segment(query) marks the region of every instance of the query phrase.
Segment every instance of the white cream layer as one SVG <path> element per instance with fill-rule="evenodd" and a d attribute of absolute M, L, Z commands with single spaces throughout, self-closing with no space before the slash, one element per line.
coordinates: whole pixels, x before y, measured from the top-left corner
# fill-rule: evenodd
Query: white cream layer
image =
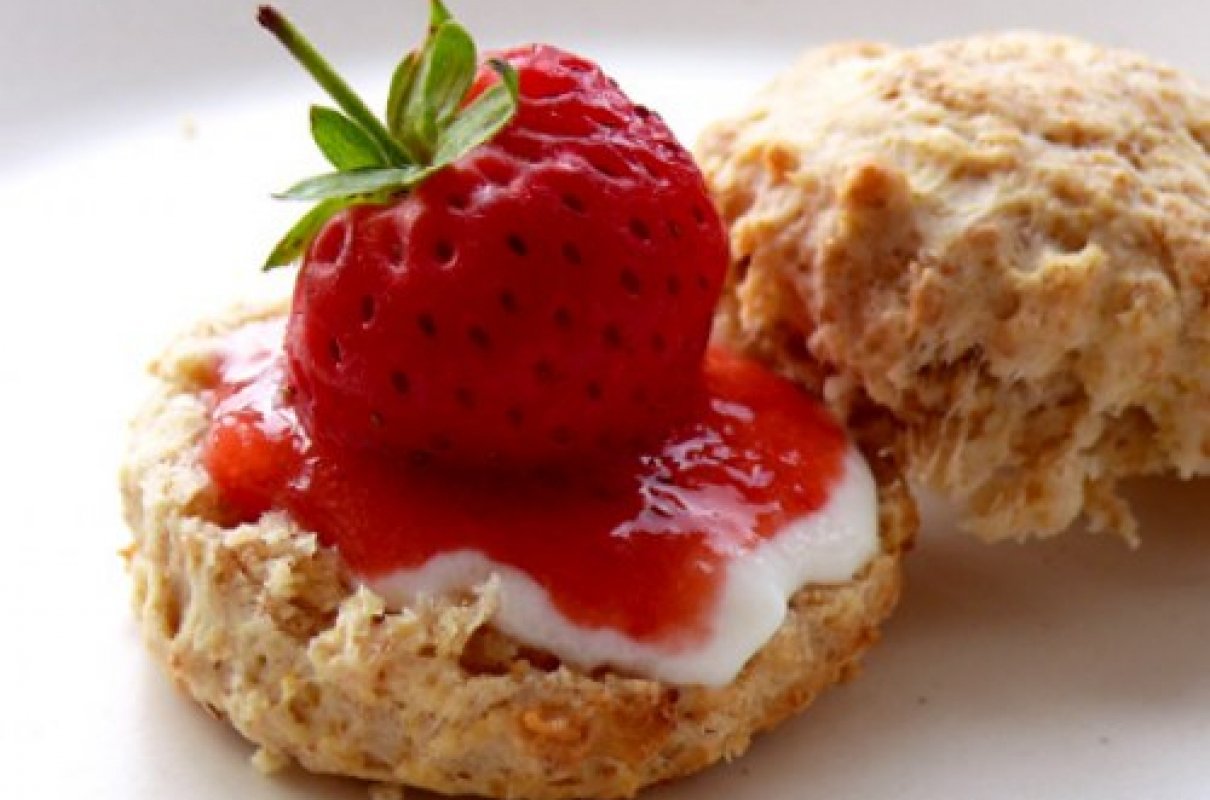
<path fill-rule="evenodd" d="M 866 462 L 852 446 L 845 458 L 843 474 L 823 508 L 793 521 L 775 535 L 727 564 L 723 587 L 711 621 L 711 635 L 694 646 L 674 648 L 636 640 L 611 629 L 589 629 L 569 620 L 553 605 L 547 591 L 520 570 L 493 561 L 477 551 L 463 550 L 435 556 L 419 568 L 399 570 L 366 583 L 393 607 L 401 607 L 417 597 L 471 589 L 496 574 L 499 581 L 499 608 L 492 622 L 511 637 L 586 669 L 606 665 L 674 684 L 722 685 L 732 681 L 751 656 L 771 638 L 786 616 L 789 598 L 803 586 L 844 583 L 854 578 L 879 551 L 876 486 Z"/>

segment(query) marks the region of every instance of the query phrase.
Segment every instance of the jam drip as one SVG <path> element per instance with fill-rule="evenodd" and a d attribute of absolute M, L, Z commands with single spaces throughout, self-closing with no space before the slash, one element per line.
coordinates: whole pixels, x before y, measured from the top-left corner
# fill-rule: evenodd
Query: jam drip
<path fill-rule="evenodd" d="M 842 475 L 848 440 L 827 412 L 795 386 L 758 365 L 716 348 L 707 353 L 703 396 L 692 400 L 694 412 L 648 452 L 585 468 L 517 475 L 448 470 L 337 449 L 313 440 L 299 424 L 285 384 L 280 324 L 264 322 L 233 334 L 216 369 L 210 425 L 203 446 L 203 461 L 228 508 L 242 521 L 252 521 L 268 510 L 281 509 L 339 551 L 353 572 L 369 582 L 398 570 L 416 568 L 440 554 L 471 550 L 523 571 L 548 592 L 555 607 L 571 621 L 586 628 L 609 628 L 640 641 L 671 647 L 688 647 L 710 635 L 711 612 L 720 595 L 728 560 L 778 533 L 789 522 L 821 508 Z"/>

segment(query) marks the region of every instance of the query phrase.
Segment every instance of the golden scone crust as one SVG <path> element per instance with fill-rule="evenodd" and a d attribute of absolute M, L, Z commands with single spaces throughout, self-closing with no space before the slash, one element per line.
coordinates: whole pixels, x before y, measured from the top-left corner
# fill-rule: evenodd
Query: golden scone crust
<path fill-rule="evenodd" d="M 1120 477 L 1171 470 L 1186 476 L 1210 471 L 1210 91 L 1194 79 L 1131 53 L 1038 33 L 973 37 L 905 51 L 875 44 L 848 44 L 811 52 L 758 96 L 746 113 L 708 129 L 696 151 L 731 233 L 734 261 L 719 324 L 720 333 L 818 388 L 849 414 L 887 413 L 900 431 L 899 443 L 912 475 L 961 502 L 968 527 L 990 538 L 1054 533 L 1085 513 L 1093 527 L 1134 535 L 1134 520 L 1114 490 Z"/>
<path fill-rule="evenodd" d="M 809 704 L 820 690 L 850 674 L 898 597 L 901 578 L 899 559 L 915 533 L 916 510 L 901 480 L 881 460 L 874 463 L 880 484 L 882 553 L 849 585 L 805 589 L 794 596 L 786 622 L 733 683 L 720 688 L 676 686 L 599 669 L 589 674 L 515 643 L 490 626 L 498 589 L 491 581 L 463 597 L 432 598 L 404 610 L 388 611 L 379 597 L 351 581 L 338 555 L 281 513 L 270 513 L 254 524 L 228 525 L 198 455 L 208 413 L 202 391 L 220 336 L 244 322 L 283 313 L 281 308 L 240 311 L 205 325 L 176 344 L 156 365 L 157 392 L 134 423 L 131 447 L 121 475 L 125 509 L 135 539 L 128 555 L 136 608 L 146 640 L 178 686 L 263 748 L 269 763 L 284 756 L 311 770 L 411 785 L 447 793 L 536 798 L 629 796 L 647 784 L 682 775 L 743 752 L 753 735 Z"/>

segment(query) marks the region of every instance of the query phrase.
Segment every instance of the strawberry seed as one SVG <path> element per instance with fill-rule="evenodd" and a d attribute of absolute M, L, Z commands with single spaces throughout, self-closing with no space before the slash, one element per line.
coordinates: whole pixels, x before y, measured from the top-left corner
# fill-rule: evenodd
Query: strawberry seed
<path fill-rule="evenodd" d="M 641 281 L 636 273 L 629 268 L 625 268 L 620 273 L 620 282 L 624 290 L 629 294 L 636 297 L 640 295 L 642 286 Z"/>
<path fill-rule="evenodd" d="M 513 233 L 508 235 L 507 240 L 507 244 L 510 250 L 520 257 L 525 257 L 528 253 L 528 248 L 524 240 L 517 234 Z"/>

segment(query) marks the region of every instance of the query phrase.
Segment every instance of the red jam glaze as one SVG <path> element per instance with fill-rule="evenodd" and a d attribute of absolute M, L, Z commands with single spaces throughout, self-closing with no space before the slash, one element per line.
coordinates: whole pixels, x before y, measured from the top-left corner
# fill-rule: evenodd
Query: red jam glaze
<path fill-rule="evenodd" d="M 547 590 L 555 606 L 569 619 L 588 628 L 610 628 L 641 641 L 675 647 L 691 645 L 709 635 L 712 608 L 720 593 L 725 562 L 778 532 L 789 521 L 820 508 L 843 473 L 846 434 L 810 396 L 764 368 L 719 349 L 708 351 L 703 396 L 692 400 L 694 412 L 650 452 L 576 470 L 520 475 L 445 471 L 365 453 L 340 452 L 311 440 L 289 404 L 284 379 L 280 324 L 263 323 L 233 335 L 217 368 L 210 425 L 203 447 L 203 462 L 225 501 L 239 518 L 250 522 L 269 509 L 281 509 L 339 551 L 353 572 L 366 580 L 420 565 L 436 555 L 470 548 L 523 571 Z"/>

